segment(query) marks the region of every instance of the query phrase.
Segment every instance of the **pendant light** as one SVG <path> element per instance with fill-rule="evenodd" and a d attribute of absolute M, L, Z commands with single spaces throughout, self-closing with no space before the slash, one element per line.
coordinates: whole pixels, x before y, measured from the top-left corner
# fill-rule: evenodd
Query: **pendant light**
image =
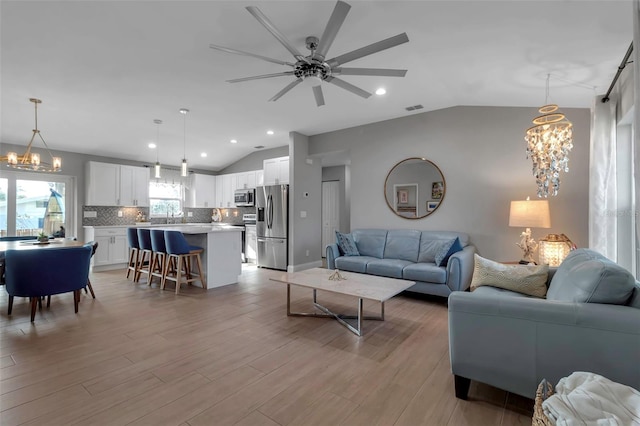
<path fill-rule="evenodd" d="M 186 156 L 186 116 L 189 111 L 188 109 L 183 108 L 178 111 L 184 116 L 184 138 L 183 153 L 183 157 L 181 167 L 181 176 L 183 177 L 187 177 L 188 175 L 188 168 Z"/>
<path fill-rule="evenodd" d="M 162 125 L 162 120 L 156 119 L 153 120 L 157 127 L 156 149 L 156 162 L 154 168 L 154 176 L 157 180 L 161 178 L 161 165 L 158 158 L 159 154 L 158 152 L 159 150 L 159 130 L 161 123 Z"/>

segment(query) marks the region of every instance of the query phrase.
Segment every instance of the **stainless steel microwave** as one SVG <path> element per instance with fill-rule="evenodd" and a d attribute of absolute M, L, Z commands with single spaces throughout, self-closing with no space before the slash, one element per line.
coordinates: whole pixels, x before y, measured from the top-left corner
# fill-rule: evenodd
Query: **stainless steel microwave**
<path fill-rule="evenodd" d="M 234 193 L 234 200 L 236 206 L 255 206 L 255 189 L 237 189 Z"/>

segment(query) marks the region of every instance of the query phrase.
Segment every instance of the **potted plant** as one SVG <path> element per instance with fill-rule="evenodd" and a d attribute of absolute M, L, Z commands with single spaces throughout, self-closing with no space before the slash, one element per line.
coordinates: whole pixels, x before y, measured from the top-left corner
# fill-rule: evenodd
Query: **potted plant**
<path fill-rule="evenodd" d="M 42 232 L 41 231 L 38 235 L 38 241 L 42 243 L 43 242 L 49 242 L 49 237 L 46 233 Z"/>

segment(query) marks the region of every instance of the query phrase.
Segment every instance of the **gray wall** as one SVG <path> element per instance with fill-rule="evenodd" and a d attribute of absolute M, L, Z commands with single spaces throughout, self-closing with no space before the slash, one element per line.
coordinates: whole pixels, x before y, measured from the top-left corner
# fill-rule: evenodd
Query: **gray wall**
<path fill-rule="evenodd" d="M 414 115 L 313 136 L 309 138 L 309 154 L 315 157 L 338 151 L 349 152 L 351 164 L 351 228 L 375 228 L 441 230 L 455 230 L 469 233 L 481 255 L 501 261 L 519 260 L 522 251 L 515 245 L 522 229 L 508 227 L 509 204 L 511 200 L 522 200 L 527 197 L 536 198 L 536 184 L 531 172 L 531 159 L 526 159 L 524 133 L 538 113 L 536 108 L 461 106 Z M 533 229 L 534 238 L 538 239 L 550 233 L 565 233 L 580 247 L 588 246 L 588 186 L 590 113 L 588 109 L 560 109 L 574 125 L 574 147 L 570 156 L 569 173 L 561 173 L 561 184 L 558 196 L 550 198 L 551 229 Z M 424 157 L 433 162 L 440 168 L 446 180 L 446 193 L 443 203 L 434 213 L 423 219 L 411 220 L 398 217 L 387 207 L 382 188 L 388 172 L 397 162 L 410 157 Z"/>
<path fill-rule="evenodd" d="M 339 218 L 340 222 L 339 231 L 347 233 L 350 229 L 350 200 L 347 196 L 348 192 L 348 182 L 349 166 L 345 165 L 339 166 L 322 167 L 322 182 L 333 181 L 339 181 L 339 193 L 340 213 Z"/>
<path fill-rule="evenodd" d="M 290 161 L 289 214 L 289 270 L 294 271 L 313 266 L 321 266 L 321 234 L 322 168 L 319 161 L 315 160 L 308 161 L 308 137 L 295 132 L 290 132 L 289 157 Z M 306 217 L 302 217 L 302 212 L 306 213 Z"/>
<path fill-rule="evenodd" d="M 257 170 L 263 170 L 263 160 L 268 159 L 289 156 L 289 146 L 285 144 L 285 146 L 264 150 L 254 152 L 218 172 L 217 174 L 226 174 Z"/>

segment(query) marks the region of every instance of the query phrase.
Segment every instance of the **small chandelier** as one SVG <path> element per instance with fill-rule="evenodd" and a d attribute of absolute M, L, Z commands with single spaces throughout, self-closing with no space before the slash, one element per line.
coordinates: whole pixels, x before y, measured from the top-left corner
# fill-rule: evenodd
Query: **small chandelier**
<path fill-rule="evenodd" d="M 161 178 L 161 165 L 158 158 L 159 144 L 159 133 L 160 125 L 162 124 L 162 120 L 158 119 L 153 120 L 157 127 L 156 149 L 156 162 L 154 168 L 154 176 L 157 180 Z"/>
<path fill-rule="evenodd" d="M 1 162 L 6 162 L 6 166 L 17 169 L 44 172 L 61 172 L 61 157 L 54 157 L 48 147 L 38 128 L 37 117 L 37 105 L 43 102 L 39 99 L 31 98 L 29 100 L 34 103 L 35 113 L 35 127 L 31 138 L 24 154 L 19 155 L 15 152 L 8 152 L 6 156 L 0 157 Z M 41 161 L 40 153 L 31 152 L 32 145 L 36 136 L 38 135 L 51 158 L 51 162 Z"/>
<path fill-rule="evenodd" d="M 526 152 L 527 158 L 531 158 L 533 163 L 532 173 L 535 177 L 538 188 L 537 194 L 539 198 L 557 195 L 560 184 L 559 171 L 568 172 L 569 151 L 573 148 L 572 131 L 572 123 L 565 118 L 564 114 L 558 112 L 558 106 L 554 104 L 547 104 L 549 95 L 549 76 L 548 74 L 546 84 L 546 94 L 545 105 L 538 110 L 542 115 L 533 119 L 534 126 L 527 129 L 525 139 L 527 146 Z"/>
<path fill-rule="evenodd" d="M 183 108 L 178 111 L 184 116 L 184 134 L 183 153 L 183 157 L 181 165 L 181 176 L 183 177 L 187 177 L 188 175 L 188 166 L 186 156 L 186 116 L 189 111 L 188 109 Z"/>

